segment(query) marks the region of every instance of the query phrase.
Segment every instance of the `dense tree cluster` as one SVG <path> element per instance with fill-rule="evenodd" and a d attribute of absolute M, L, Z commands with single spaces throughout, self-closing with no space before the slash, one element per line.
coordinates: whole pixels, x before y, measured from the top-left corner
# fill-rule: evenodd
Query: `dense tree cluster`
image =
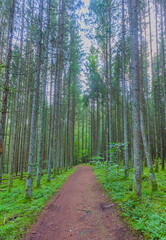
<path fill-rule="evenodd" d="M 14 0 L 9 1 L 4 0 L 0 2 L 1 16 L 0 25 L 1 29 L 0 42 L 0 74 L 1 80 L 0 85 L 1 98 L 0 103 L 1 107 L 0 126 L 0 181 L 2 181 L 2 173 L 10 173 L 10 187 L 12 187 L 13 177 L 13 173 L 17 174 L 20 173 L 21 180 L 24 172 L 28 172 L 26 198 L 32 197 L 33 175 L 37 173 L 37 185 L 39 188 L 42 170 L 46 170 L 48 175 L 48 182 L 51 178 L 52 168 L 54 173 L 59 168 L 70 166 L 74 164 L 74 137 L 76 108 L 77 104 L 75 99 L 79 94 L 79 76 L 81 56 L 79 31 L 76 13 L 76 9 L 80 7 L 81 2 L 72 0 L 67 1 L 61 0 L 57 1 L 49 0 L 31 1 L 27 0 L 23 0 L 19 2 Z"/>
<path fill-rule="evenodd" d="M 22 180 L 24 172 L 28 172 L 27 181 L 26 198 L 32 197 L 33 175 L 37 176 L 37 186 L 39 187 L 42 172 L 47 171 L 47 181 L 51 182 L 51 174 L 55 174 L 59 169 L 82 163 L 86 163 L 90 161 L 105 161 L 110 165 L 114 163 L 124 165 L 126 177 L 129 177 L 129 168 L 134 166 L 134 189 L 137 195 L 141 197 L 141 178 L 144 164 L 148 167 L 153 190 L 157 189 L 154 170 L 158 171 L 160 164 L 163 170 L 166 156 L 166 65 L 165 50 L 166 34 L 166 4 L 164 0 L 90 0 L 89 15 L 84 17 L 90 29 L 88 35 L 94 41 L 86 60 L 86 89 L 81 87 L 82 53 L 79 24 L 77 13 L 83 2 L 78 0 L 21 0 L 19 4 L 16 0 L 0 0 L 0 91 L 1 95 L 0 102 L 0 183 L 4 172 L 10 174 L 10 184 L 12 188 L 13 174 L 19 174 Z"/>
<path fill-rule="evenodd" d="M 91 0 L 90 5 L 90 11 L 89 24 L 91 23 L 95 30 L 95 34 L 92 32 L 91 38 L 95 38 L 96 46 L 92 47 L 88 59 L 88 74 L 89 88 L 86 95 L 89 100 L 89 105 L 87 109 L 89 110 L 89 127 L 91 130 L 91 152 L 92 158 L 104 159 L 109 163 L 125 164 L 126 178 L 129 174 L 129 166 L 134 167 L 134 188 L 137 195 L 141 196 L 141 177 L 144 165 L 148 167 L 153 190 L 157 189 L 157 184 L 155 179 L 154 168 L 158 172 L 160 164 L 164 170 L 164 162 L 166 155 L 166 120 L 166 100 L 165 96 L 166 90 L 165 59 L 166 24 L 166 10 L 164 1 L 124 0 Z"/>

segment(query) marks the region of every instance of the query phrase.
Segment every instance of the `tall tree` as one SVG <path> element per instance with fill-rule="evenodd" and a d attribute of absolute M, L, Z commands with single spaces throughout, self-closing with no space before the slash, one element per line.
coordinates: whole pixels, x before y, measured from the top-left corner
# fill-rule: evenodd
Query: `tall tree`
<path fill-rule="evenodd" d="M 43 136 L 44 130 L 43 132 L 44 124 L 44 117 L 45 107 L 46 89 L 47 74 L 48 62 L 48 52 L 49 42 L 50 24 L 50 14 L 51 0 L 49 0 L 47 8 L 47 16 L 46 35 L 45 33 L 46 37 L 44 48 L 44 71 L 42 85 L 43 83 L 42 90 L 42 95 L 40 117 L 39 135 L 38 153 L 37 160 L 37 187 L 40 187 L 41 171 L 41 166 L 42 152 Z"/>
<path fill-rule="evenodd" d="M 28 168 L 27 186 L 26 193 L 26 198 L 28 198 L 28 199 L 32 197 L 33 181 L 33 170 L 34 154 L 35 148 L 36 128 L 37 115 L 38 107 L 38 93 L 40 78 L 40 74 L 42 46 L 42 34 L 43 14 L 43 0 L 40 0 L 39 5 L 39 11 L 38 26 L 38 30 L 37 35 L 38 33 L 37 42 L 36 62 L 35 69 L 35 75 L 34 84 L 33 97 L 32 116 L 31 124 L 30 137 L 30 147 L 29 151 Z"/>
<path fill-rule="evenodd" d="M 132 115 L 133 133 L 133 137 L 134 159 L 134 189 L 137 196 L 141 197 L 141 161 L 140 163 L 141 157 L 141 142 L 140 121 L 140 105 L 139 84 L 139 73 L 138 69 L 139 69 L 138 47 L 138 0 L 128 0 L 129 7 L 130 25 L 131 47 L 131 63 L 132 85 Z"/>
<path fill-rule="evenodd" d="M 24 26 L 25 8 L 25 0 L 23 0 L 22 5 L 22 12 L 21 29 L 21 33 L 20 50 L 20 56 L 18 62 L 18 76 L 16 82 L 16 93 L 15 98 L 14 111 L 13 128 L 12 143 L 11 147 L 10 164 L 10 179 L 9 184 L 10 188 L 12 186 L 13 178 L 13 169 L 14 155 L 14 151 L 16 144 L 16 139 L 17 121 L 17 115 L 19 100 L 19 88 L 21 77 L 21 72 L 22 60 L 23 44 L 24 30 Z"/>
<path fill-rule="evenodd" d="M 124 131 L 124 135 L 125 151 L 124 150 L 125 156 L 124 154 L 125 160 L 125 172 L 127 178 L 129 175 L 129 165 L 128 148 L 128 137 L 127 120 L 127 104 L 126 89 L 126 85 L 125 68 L 125 34 L 125 7 L 124 0 L 122 0 L 122 83 L 123 101 L 123 111 Z"/>
<path fill-rule="evenodd" d="M 10 15 L 9 30 L 8 48 L 7 55 L 5 70 L 5 74 L 4 89 L 2 99 L 2 103 L 0 121 L 0 184 L 2 181 L 2 173 L 3 155 L 3 146 L 5 130 L 7 107 L 8 96 L 9 86 L 10 68 L 12 57 L 12 51 L 13 41 L 14 27 L 14 23 L 15 11 L 16 1 L 14 0 L 11 1 L 10 11 Z"/>

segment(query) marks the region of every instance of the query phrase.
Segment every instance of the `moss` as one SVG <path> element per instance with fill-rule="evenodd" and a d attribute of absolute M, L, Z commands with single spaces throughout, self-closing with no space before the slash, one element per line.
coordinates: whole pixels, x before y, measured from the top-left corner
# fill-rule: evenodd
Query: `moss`
<path fill-rule="evenodd" d="M 30 200 L 32 199 L 32 197 L 30 193 L 29 194 L 30 188 L 29 186 L 26 186 L 26 190 L 25 199 Z"/>
<path fill-rule="evenodd" d="M 156 180 L 153 180 L 151 184 L 152 184 L 152 192 L 154 192 L 158 190 L 157 184 Z"/>
<path fill-rule="evenodd" d="M 27 179 L 33 178 L 33 175 L 29 173 L 27 175 Z"/>
<path fill-rule="evenodd" d="M 37 181 L 36 188 L 41 188 L 41 184 L 38 182 Z"/>

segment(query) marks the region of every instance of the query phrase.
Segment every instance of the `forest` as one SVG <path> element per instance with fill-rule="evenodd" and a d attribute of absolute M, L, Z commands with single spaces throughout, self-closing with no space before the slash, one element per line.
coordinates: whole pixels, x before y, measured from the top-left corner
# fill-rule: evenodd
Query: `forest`
<path fill-rule="evenodd" d="M 77 189 L 74 184 L 78 184 L 87 186 L 87 193 L 89 184 L 95 184 L 88 174 L 96 176 L 98 182 L 108 194 L 111 202 L 108 212 L 117 207 L 118 215 L 128 226 L 123 236 L 112 233 L 113 238 L 93 235 L 97 233 L 82 230 L 78 231 L 81 239 L 99 240 L 166 239 L 166 173 L 165 169 L 166 151 L 166 0 L 10 0 L 0 0 L 0 240 L 9 239 L 32 239 L 27 235 L 33 223 L 37 222 L 38 216 L 44 207 L 61 187 L 77 175 L 78 179 L 73 180 L 71 194 Z M 62 236 L 57 234 L 57 238 L 53 235 L 35 235 L 34 239 L 79 239 L 77 235 Z M 90 217 L 94 214 L 87 205 L 86 215 Z M 66 188 L 66 197 L 70 199 L 70 191 Z M 130 230 L 134 232 L 129 238 L 125 237 Z M 116 232 L 122 232 L 119 227 Z M 88 178 L 90 183 L 85 183 Z M 85 194 L 80 192 L 80 197 Z"/>

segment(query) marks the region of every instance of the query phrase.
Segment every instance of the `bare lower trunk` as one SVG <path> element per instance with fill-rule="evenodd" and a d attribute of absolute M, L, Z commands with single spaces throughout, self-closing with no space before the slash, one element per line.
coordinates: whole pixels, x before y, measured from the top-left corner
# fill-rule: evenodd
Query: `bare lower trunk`
<path fill-rule="evenodd" d="M 130 21 L 131 41 L 131 64 L 132 84 L 132 111 L 133 131 L 133 138 L 134 158 L 134 189 L 137 196 L 141 197 L 141 146 L 141 141 L 140 120 L 140 103 L 139 88 L 139 84 L 138 63 L 139 65 L 138 58 L 138 15 L 137 17 L 138 11 L 138 0 L 129 0 L 129 7 Z"/>
<path fill-rule="evenodd" d="M 51 1 L 49 0 L 48 4 L 47 15 L 47 30 L 46 37 L 45 50 L 46 48 L 44 55 L 44 70 L 43 79 L 42 84 L 43 82 L 42 93 L 42 100 L 41 107 L 40 118 L 39 135 L 38 153 L 37 158 L 37 187 L 40 187 L 41 172 L 41 168 L 42 150 L 43 136 L 44 118 L 45 105 L 46 89 L 47 74 L 48 60 L 48 43 L 49 39 L 50 23 L 50 7 Z"/>
<path fill-rule="evenodd" d="M 10 14 L 9 33 L 9 40 L 8 47 L 6 64 L 5 73 L 4 92 L 3 90 L 2 103 L 0 121 L 0 184 L 2 181 L 2 172 L 3 166 L 2 168 L 3 160 L 3 147 L 5 128 L 6 119 L 7 105 L 8 96 L 9 86 L 9 81 L 10 67 L 12 56 L 13 35 L 14 27 L 15 6 L 16 2 L 17 1 L 13 0 L 11 2 Z"/>
<path fill-rule="evenodd" d="M 20 158 L 20 179 L 22 179 L 23 175 L 24 161 L 25 163 L 24 158 L 25 147 L 26 129 L 27 129 L 26 126 L 27 119 L 28 105 L 29 90 L 30 80 L 30 71 L 32 56 L 32 39 L 33 29 L 34 11 L 34 0 L 33 0 L 31 10 L 32 8 L 31 21 L 31 27 L 30 40 L 29 53 L 30 51 L 28 62 L 27 83 L 26 81 L 26 92 L 24 106 L 23 122 L 22 137 L 21 149 Z"/>
<path fill-rule="evenodd" d="M 108 90 L 109 92 L 108 77 L 108 41 L 107 39 L 106 46 L 106 68 L 105 72 L 106 71 L 105 75 L 106 83 L 106 160 L 108 163 L 109 158 L 108 154 L 109 146 L 109 97 Z"/>
<path fill-rule="evenodd" d="M 112 44 L 111 42 L 112 38 L 111 33 L 112 35 L 111 31 L 112 31 L 111 27 L 112 21 L 111 17 L 112 11 L 111 13 L 111 8 L 110 6 L 109 15 L 109 150 L 111 150 L 112 146 Z M 109 155 L 109 158 L 110 162 L 112 161 L 112 157 L 110 153 Z"/>
<path fill-rule="evenodd" d="M 140 113 L 141 127 L 141 131 L 143 143 L 145 153 L 147 161 L 147 164 L 149 172 L 151 182 L 152 186 L 152 190 L 156 191 L 157 189 L 157 184 L 153 168 L 152 159 L 151 161 L 150 153 L 149 151 L 147 138 L 145 132 L 144 121 L 142 109 L 141 108 Z"/>
<path fill-rule="evenodd" d="M 32 115 L 31 127 L 30 136 L 30 147 L 29 151 L 28 170 L 27 184 L 26 193 L 26 198 L 28 199 L 32 197 L 33 181 L 33 170 L 34 154 L 36 143 L 35 145 L 36 131 L 36 125 L 38 109 L 38 91 L 40 79 L 40 73 L 41 57 L 41 53 L 42 35 L 42 31 L 43 11 L 43 0 L 40 0 L 39 5 L 39 15 L 38 34 L 38 43 L 36 57 L 35 75 L 34 86 L 33 98 Z"/>
<path fill-rule="evenodd" d="M 21 33 L 20 51 L 20 56 L 18 66 L 18 77 L 16 81 L 16 93 L 15 98 L 14 111 L 13 128 L 12 143 L 11 147 L 10 164 L 10 169 L 9 173 L 10 177 L 9 182 L 9 187 L 11 187 L 13 182 L 13 169 L 14 155 L 14 151 L 16 143 L 16 135 L 17 119 L 17 115 L 19 100 L 19 88 L 21 77 L 21 73 L 22 59 L 23 45 L 24 27 L 24 14 L 25 0 L 23 0 L 22 11 L 22 16 Z"/>
<path fill-rule="evenodd" d="M 125 70 L 125 22 L 124 5 L 124 0 L 122 0 L 122 8 L 123 6 L 122 13 L 122 84 L 123 102 L 123 112 L 124 130 L 124 140 L 125 148 L 124 152 L 125 160 L 125 173 L 126 177 L 129 177 L 129 166 L 128 149 L 128 137 L 127 120 L 127 105 L 126 88 Z"/>
<path fill-rule="evenodd" d="M 99 99 L 97 96 L 97 156 L 99 159 L 100 155 L 100 106 Z"/>

